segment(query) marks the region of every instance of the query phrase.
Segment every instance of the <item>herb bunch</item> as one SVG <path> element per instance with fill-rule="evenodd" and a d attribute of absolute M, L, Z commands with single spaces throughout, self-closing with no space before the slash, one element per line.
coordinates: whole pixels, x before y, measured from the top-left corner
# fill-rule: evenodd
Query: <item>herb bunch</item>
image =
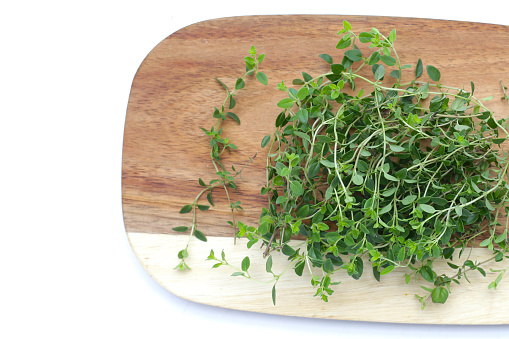
<path fill-rule="evenodd" d="M 181 261 L 175 269 L 190 269 L 185 261 L 191 239 L 207 240 L 196 224 L 197 210 L 207 211 L 211 206 L 198 203 L 204 193 L 212 206 L 212 190 L 223 187 L 232 211 L 231 225 L 237 237 L 247 237 L 249 249 L 258 242 L 265 248 L 266 270 L 272 277 L 272 299 L 276 302 L 276 283 L 291 267 L 299 277 L 308 269 L 316 295 L 326 302 L 340 281 L 333 281 L 335 272 L 345 270 L 353 279 L 360 279 L 368 262 L 377 281 L 397 268 L 406 268 L 405 281 L 420 277 L 429 283 L 423 296 L 416 295 L 424 309 L 427 302 L 446 303 L 453 283 L 458 284 L 474 270 L 486 277 L 486 263 L 499 262 L 508 257 L 509 218 L 501 225 L 501 217 L 509 213 L 508 154 L 499 147 L 509 138 L 506 119 L 497 119 L 484 102 L 492 98 L 480 99 L 474 96 L 475 86 L 471 81 L 469 90 L 443 85 L 440 70 L 419 60 L 414 64 L 402 64 L 395 47 L 396 29 L 385 36 L 376 28 L 356 34 L 345 20 L 336 48 L 344 51 L 341 62 L 335 62 L 329 54 L 318 55 L 330 66 L 330 71 L 315 77 L 305 73 L 288 88 L 283 81 L 276 86 L 288 96 L 276 104 L 281 110 L 275 121 L 275 132 L 263 138 L 260 146 L 269 148 L 267 160 L 267 181 L 260 194 L 267 196 L 267 207 L 262 208 L 258 228 L 235 220 L 235 210 L 242 209 L 240 201 L 233 203 L 228 190 L 237 188 L 235 181 L 244 169 L 228 171 L 220 159 L 224 152 L 237 149 L 235 145 L 222 136 L 221 122 L 227 118 L 240 122 L 234 113 L 225 111 L 235 107 L 235 92 L 245 87 L 244 77 L 254 74 L 262 84 L 267 85 L 267 77 L 257 69 L 265 56 L 252 47 L 249 56 L 245 58 L 246 73 L 237 80 L 233 92 L 219 79 L 226 91 L 226 97 L 220 109 L 214 108 L 213 117 L 218 120 L 210 130 L 202 129 L 210 138 L 210 157 L 218 176 L 207 184 L 202 179 L 198 180 L 202 188 L 192 203 L 182 207 L 180 213 L 192 213 L 192 225 L 175 227 L 175 231 L 190 232 L 187 246 L 177 254 Z M 207 259 L 216 262 L 213 267 L 227 266 L 235 270 L 232 276 L 241 276 L 259 282 L 249 273 L 250 259 L 245 257 L 239 269 L 228 262 L 224 250 L 218 259 L 212 250 Z M 493 255 L 483 262 L 475 262 L 468 258 L 458 262 L 467 249 L 474 246 L 486 247 Z M 280 275 L 272 271 L 272 252 L 279 252 L 288 257 L 288 265 Z M 445 260 L 452 271 L 446 275 L 434 269 L 435 260 Z M 498 276 L 487 287 L 496 289 L 508 269 L 492 270 Z M 362 52 L 357 44 L 369 44 L 369 53 Z M 361 70 L 370 69 L 373 77 L 362 76 Z M 509 102 L 505 87 L 501 81 L 503 98 Z M 421 81 L 425 69 L 430 81 Z M 363 89 L 354 94 L 359 83 Z M 389 77 L 393 79 L 391 86 L 386 84 Z M 303 240 L 298 245 L 293 239 Z"/>
<path fill-rule="evenodd" d="M 474 96 L 475 86 L 472 81 L 469 90 L 450 87 L 442 83 L 440 70 L 431 65 L 424 66 L 420 58 L 415 65 L 402 64 L 395 47 L 396 29 L 385 36 L 376 28 L 356 34 L 345 20 L 336 48 L 345 50 L 341 62 L 335 63 L 330 55 L 321 54 L 320 58 L 330 65 L 330 71 L 316 77 L 302 72 L 302 79 L 295 79 L 291 88 L 281 82 L 277 87 L 288 96 L 276 104 L 281 110 L 275 121 L 276 132 L 263 138 L 261 147 L 269 147 L 267 162 L 267 183 L 260 192 L 267 197 L 268 206 L 262 210 L 258 228 L 239 223 L 238 237 L 248 237 L 248 248 L 259 242 L 265 247 L 264 255 L 271 263 L 271 253 L 276 250 L 287 256 L 296 274 L 302 276 L 304 269 L 309 270 L 315 295 L 326 301 L 333 292 L 333 274 L 344 269 L 354 280 L 361 277 L 367 262 L 371 263 L 373 274 L 377 280 L 399 267 L 408 269 L 405 279 L 408 284 L 412 277 L 423 277 L 431 286 L 422 286 L 426 293 L 418 298 L 423 309 L 427 302 L 444 303 L 450 294 L 452 282 L 457 284 L 473 270 L 486 277 L 485 264 L 489 261 L 502 261 L 508 252 L 508 223 L 500 224 L 499 217 L 508 212 L 509 188 L 506 177 L 509 165 L 507 154 L 499 147 L 509 136 L 506 119 L 496 119 L 481 99 Z M 459 265 L 453 258 L 475 244 L 488 248 L 494 255 L 484 263 L 474 262 L 468 258 Z M 432 266 L 437 259 L 446 260 L 454 274 L 439 274 Z M 360 69 L 371 68 L 373 79 L 360 75 Z M 496 288 L 506 270 L 500 270 L 497 279 L 488 286 Z M 369 54 L 363 54 L 358 44 L 369 44 Z M 352 95 L 359 83 L 370 88 Z M 291 240 L 297 238 L 304 239 L 304 246 L 296 245 Z M 383 84 L 388 76 L 395 80 L 391 86 Z M 420 81 L 425 69 L 430 81 Z M 211 254 L 210 259 L 226 263 L 225 257 L 220 261 Z M 405 76 L 412 79 L 403 83 Z"/>
<path fill-rule="evenodd" d="M 217 78 L 216 79 L 224 88 L 226 92 L 226 96 L 220 108 L 214 107 L 212 115 L 216 120 L 215 125 L 208 130 L 201 127 L 201 129 L 210 139 L 210 158 L 215 170 L 216 178 L 211 180 L 208 184 L 200 177 L 198 180 L 199 185 L 203 187 L 191 203 L 183 206 L 179 213 L 183 214 L 192 213 L 192 220 L 190 226 L 177 226 L 172 229 L 177 232 L 185 232 L 189 231 L 189 237 L 186 246 L 178 252 L 178 258 L 181 260 L 175 269 L 182 270 L 190 269 L 185 260 L 189 255 L 188 249 L 193 236 L 206 243 L 207 239 L 205 234 L 197 228 L 197 211 L 207 211 L 210 207 L 214 205 L 212 193 L 217 188 L 222 188 L 225 192 L 231 211 L 232 220 L 227 223 L 233 227 L 233 235 L 237 234 L 235 216 L 235 211 L 242 210 L 241 201 L 232 202 L 229 191 L 237 189 L 236 179 L 240 177 L 242 172 L 246 166 L 252 162 L 256 154 L 240 169 L 238 170 L 232 165 L 230 170 L 223 164 L 222 157 L 225 152 L 230 152 L 238 147 L 227 138 L 223 138 L 222 134 L 223 130 L 221 126 L 223 121 L 229 118 L 240 124 L 240 119 L 236 114 L 228 110 L 234 109 L 236 105 L 235 95 L 237 91 L 242 89 L 246 86 L 245 79 L 253 74 L 260 83 L 267 85 L 267 77 L 263 72 L 259 71 L 259 66 L 264 60 L 265 54 L 258 54 L 256 49 L 253 45 L 249 51 L 249 55 L 244 58 L 245 66 L 245 73 L 235 81 L 234 90 L 230 90 L 224 82 Z M 200 199 L 205 194 L 209 205 L 199 203 Z"/>

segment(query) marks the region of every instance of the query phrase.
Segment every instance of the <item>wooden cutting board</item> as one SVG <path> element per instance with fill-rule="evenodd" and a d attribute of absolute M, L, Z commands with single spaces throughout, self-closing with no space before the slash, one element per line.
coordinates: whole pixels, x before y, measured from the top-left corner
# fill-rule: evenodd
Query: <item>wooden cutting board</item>
<path fill-rule="evenodd" d="M 200 189 L 198 177 L 207 182 L 215 177 L 209 157 L 208 137 L 198 127 L 210 128 L 213 124 L 212 111 L 224 101 L 225 92 L 215 77 L 232 87 L 244 70 L 243 60 L 252 45 L 267 56 L 261 67 L 270 81 L 265 87 L 253 79 L 246 80 L 246 88 L 238 92 L 235 112 L 241 119 L 240 127 L 232 119 L 224 122 L 224 134 L 240 149 L 224 158 L 224 162 L 239 168 L 257 153 L 256 160 L 243 171 L 244 179 L 232 196 L 233 201 L 241 200 L 245 210 L 236 218 L 255 227 L 265 199 L 259 193 L 265 179 L 265 152 L 260 145 L 262 137 L 273 132 L 273 121 L 280 111 L 275 104 L 285 96 L 275 86 L 283 79 L 288 85 L 304 71 L 312 75 L 323 74 L 329 66 L 317 56 L 322 52 L 338 57 L 343 53 L 335 48 L 343 20 L 348 20 L 357 32 L 378 28 L 386 34 L 396 27 L 398 35 L 396 44 L 402 63 L 416 64 L 418 58 L 441 69 L 443 83 L 470 89 L 470 80 L 475 81 L 477 97 L 494 96 L 489 105 L 498 117 L 508 117 L 509 107 L 502 97 L 500 78 L 509 83 L 509 27 L 476 23 L 391 17 L 339 16 L 252 16 L 217 19 L 193 24 L 174 33 L 157 45 L 142 63 L 133 81 L 126 117 L 123 154 L 122 193 L 125 228 L 133 250 L 148 273 L 167 290 L 185 299 L 226 308 L 294 316 L 381 322 L 455 324 L 509 324 L 509 282 L 503 281 L 496 291 L 486 288 L 496 275 L 490 271 L 487 278 L 471 273 L 471 282 L 454 287 L 445 305 L 429 304 L 423 312 L 415 295 L 422 293 L 420 280 L 405 285 L 402 271 L 393 271 L 378 283 L 368 271 L 357 282 L 345 275 L 327 304 L 316 298 L 308 276 L 299 277 L 290 271 L 278 282 L 276 307 L 272 305 L 271 284 L 257 284 L 241 277 L 231 277 L 233 270 L 223 267 L 212 269 L 212 262 L 205 260 L 212 248 L 217 254 L 224 250 L 230 263 L 237 266 L 246 255 L 250 257 L 252 275 L 262 280 L 268 280 L 261 249 L 247 249 L 243 240 L 233 241 L 233 229 L 226 223 L 231 217 L 224 192 L 216 191 L 214 208 L 198 214 L 197 224 L 208 237 L 207 243 L 193 239 L 189 249 L 191 270 L 183 272 L 172 269 L 178 264 L 177 251 L 184 247 L 188 237 L 171 231 L 173 227 L 190 224 L 190 214 L 178 214 L 183 205 L 191 203 Z M 482 249 L 472 249 L 471 259 L 480 260 L 488 254 Z M 285 267 L 284 258 L 275 256 L 274 272 Z M 447 265 L 437 266 L 445 270 Z"/>

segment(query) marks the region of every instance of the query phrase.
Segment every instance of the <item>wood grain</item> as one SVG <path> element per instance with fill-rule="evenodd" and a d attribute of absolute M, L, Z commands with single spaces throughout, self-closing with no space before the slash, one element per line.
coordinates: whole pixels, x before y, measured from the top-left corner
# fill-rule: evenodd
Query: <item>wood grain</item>
<path fill-rule="evenodd" d="M 257 153 L 256 159 L 244 172 L 245 181 L 241 182 L 231 199 L 243 201 L 244 211 L 236 217 L 248 224 L 255 225 L 265 200 L 259 193 L 265 179 L 265 151 L 259 146 L 263 136 L 273 131 L 273 121 L 280 111 L 275 105 L 285 95 L 274 88 L 282 80 L 289 83 L 303 71 L 315 75 L 326 72 L 329 66 L 318 57 L 319 53 L 327 53 L 339 59 L 342 52 L 335 49 L 342 20 L 348 20 L 356 31 L 365 31 L 375 26 L 387 34 L 396 27 L 398 36 L 396 45 L 401 62 L 415 64 L 420 57 L 424 64 L 432 64 L 441 70 L 442 82 L 452 86 L 470 88 L 470 80 L 474 81 L 478 98 L 492 95 L 496 98 L 487 104 L 498 117 L 507 117 L 507 103 L 500 99 L 502 93 L 499 81 L 509 73 L 509 28 L 504 26 L 464 22 L 387 17 L 341 16 L 298 16 L 254 16 L 217 19 L 197 23 L 179 30 L 158 44 L 145 58 L 134 79 L 129 100 L 125 125 L 122 171 L 122 199 L 125 225 L 128 235 L 175 236 L 172 227 L 189 224 L 189 216 L 177 213 L 183 205 L 191 203 L 199 190 L 198 177 L 207 182 L 215 176 L 208 154 L 209 150 L 208 138 L 198 127 L 209 128 L 214 122 L 211 112 L 224 100 L 224 90 L 215 79 L 216 76 L 231 87 L 244 70 L 243 60 L 252 45 L 267 56 L 262 66 L 269 79 L 269 86 L 263 86 L 253 79 L 246 80 L 246 89 L 239 91 L 236 97 L 237 106 L 233 111 L 242 119 L 239 127 L 232 119 L 224 122 L 224 136 L 230 138 L 240 149 L 226 157 L 224 162 L 239 168 Z M 207 236 L 230 240 L 234 230 L 225 222 L 232 218 L 223 192 L 217 190 L 214 196 L 215 206 L 209 211 L 198 215 L 199 227 Z M 157 277 L 164 270 L 172 271 L 172 267 L 161 268 L 153 273 L 144 258 L 139 258 L 150 273 L 172 292 L 171 278 L 168 283 Z M 138 242 L 132 242 L 133 248 L 137 252 Z M 338 319 L 347 319 L 343 316 L 329 316 Z M 167 247 L 176 250 L 171 242 Z M 411 300 L 412 307 L 416 307 L 415 300 Z M 243 308 L 238 305 L 230 305 L 234 308 Z M 376 287 L 383 294 L 384 288 Z M 323 313 L 316 313 L 318 317 L 323 317 Z M 506 315 L 503 322 L 509 323 Z M 318 308 L 329 307 L 321 304 Z"/>
<path fill-rule="evenodd" d="M 230 276 L 235 270 L 225 267 L 212 269 L 213 262 L 204 260 L 212 248 L 217 255 L 224 249 L 229 262 L 238 267 L 245 256 L 249 256 L 251 260 L 250 275 L 263 282 L 268 282 L 270 277 L 265 271 L 265 264 L 260 260 L 263 250 L 259 249 L 245 250 L 246 242 L 241 240 L 236 246 L 229 237 L 213 237 L 205 244 L 193 244 L 190 249 L 194 256 L 189 260 L 192 270 L 184 272 L 172 270 L 179 260 L 174 254 L 174 247 L 182 248 L 188 240 L 185 236 L 169 234 L 155 234 L 131 232 L 128 236 L 134 250 L 146 269 L 159 284 L 176 295 L 189 300 L 219 307 L 236 309 L 246 311 L 314 318 L 378 322 L 434 324 L 509 324 L 509 287 L 503 283 L 497 291 L 487 289 L 488 281 L 493 281 L 497 273 L 487 272 L 487 278 L 483 278 L 480 274 L 469 274 L 470 284 L 463 282 L 461 288 L 452 287 L 452 292 L 446 305 L 429 303 L 422 311 L 415 294 L 424 295 L 420 286 L 427 283 L 420 277 L 406 285 L 403 278 L 404 270 L 398 269 L 383 277 L 380 283 L 375 280 L 371 274 L 365 274 L 357 281 L 347 276 L 345 272 L 338 272 L 335 278 L 342 283 L 335 287 L 335 291 L 327 304 L 313 296 L 315 291 L 309 283 L 311 278 L 309 272 L 304 272 L 302 277 L 297 277 L 291 272 L 282 277 L 277 285 L 277 301 L 275 307 L 272 303 L 271 294 L 272 284 L 258 284 L 244 278 Z M 273 272 L 282 272 L 288 263 L 284 255 L 274 254 L 273 259 Z M 482 260 L 487 254 L 485 249 L 472 249 L 471 260 Z M 451 269 L 442 261 L 435 266 L 437 272 L 450 273 Z M 503 268 L 502 262 L 492 268 Z"/>

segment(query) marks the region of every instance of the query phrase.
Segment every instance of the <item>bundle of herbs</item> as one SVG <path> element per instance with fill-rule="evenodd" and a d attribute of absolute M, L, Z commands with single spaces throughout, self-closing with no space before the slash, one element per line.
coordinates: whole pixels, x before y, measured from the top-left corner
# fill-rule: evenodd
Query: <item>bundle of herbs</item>
<path fill-rule="evenodd" d="M 330 55 L 321 54 L 319 58 L 330 65 L 330 71 L 317 77 L 302 72 L 302 79 L 294 79 L 290 89 L 282 81 L 277 87 L 288 96 L 276 104 L 281 110 L 275 121 L 275 132 L 262 139 L 261 146 L 269 149 L 267 160 L 267 183 L 261 190 L 268 203 L 262 211 L 258 227 L 250 226 L 234 219 L 229 223 L 236 228 L 238 237 L 248 237 L 248 248 L 258 243 L 263 246 L 267 270 L 273 277 L 272 297 L 275 303 L 275 287 L 282 274 L 272 272 L 272 252 L 277 251 L 287 256 L 291 267 L 299 277 L 308 269 L 317 296 L 326 301 L 333 292 L 334 273 L 343 270 L 354 279 L 360 278 L 368 261 L 377 280 L 397 268 L 407 268 L 406 283 L 414 276 L 420 276 L 430 283 L 423 296 L 417 296 L 423 308 L 429 300 L 441 304 L 447 300 L 453 283 L 458 284 L 471 270 L 486 276 L 486 264 L 491 261 L 499 262 L 508 257 L 508 222 L 499 223 L 508 210 L 509 188 L 507 177 L 509 164 L 507 153 L 499 147 L 509 136 L 506 119 L 496 119 L 485 103 L 488 98 L 480 99 L 474 96 L 475 88 L 473 81 L 468 91 L 441 83 L 441 72 L 432 65 L 424 66 L 420 58 L 415 65 L 402 64 L 395 47 L 396 29 L 385 36 L 376 28 L 356 34 L 345 20 L 336 48 L 345 50 L 341 62 L 335 63 Z M 218 179 L 207 184 L 200 180 L 204 192 L 211 192 L 214 187 L 235 188 L 234 179 L 241 171 L 225 172 L 224 167 L 217 171 Z M 209 132 L 213 149 L 220 144 L 223 151 L 232 146 L 220 138 L 219 122 L 234 113 L 225 113 L 224 105 L 215 114 L 219 124 Z M 268 78 L 257 69 L 264 56 L 257 57 L 254 47 L 246 60 L 246 75 L 254 74 L 264 85 Z M 485 261 L 476 263 L 463 255 L 464 250 L 474 246 L 486 247 L 493 255 Z M 434 260 L 446 260 L 453 273 L 448 275 L 435 273 Z M 234 274 L 253 279 L 249 273 L 250 262 L 247 256 Z M 212 250 L 208 259 L 216 262 L 214 267 L 231 266 L 224 253 L 218 259 Z M 181 213 L 208 209 L 196 201 L 184 207 Z M 499 271 L 489 288 L 496 288 L 507 269 Z M 193 221 L 190 234 L 206 240 Z M 372 79 L 362 76 L 359 71 L 369 67 L 372 71 Z M 364 55 L 357 44 L 369 44 L 369 53 Z M 179 253 L 182 269 L 188 248 Z M 230 106 L 234 96 L 225 85 Z M 425 69 L 430 81 L 419 81 Z M 394 80 L 390 87 L 383 82 L 387 76 Z M 243 78 L 238 79 L 235 90 L 243 87 Z M 240 207 L 240 202 L 230 203 L 232 210 Z M 297 238 L 304 242 L 291 241 Z"/>

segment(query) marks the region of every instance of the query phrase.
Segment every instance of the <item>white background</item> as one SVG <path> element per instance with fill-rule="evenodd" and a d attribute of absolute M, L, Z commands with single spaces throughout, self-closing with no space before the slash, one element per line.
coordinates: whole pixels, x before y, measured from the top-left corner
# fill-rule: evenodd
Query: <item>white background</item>
<path fill-rule="evenodd" d="M 199 21 L 220 17 L 259 14 L 339 14 L 400 16 L 471 21 L 509 25 L 507 6 L 503 1 L 460 2 L 446 1 L 273 1 L 100 1 L 3 1 L 0 10 L 0 181 L 1 202 L 0 213 L 0 338 L 110 338 L 150 338 L 195 337 L 301 338 L 318 336 L 356 338 L 450 338 L 507 337 L 509 326 L 425 326 L 303 319 L 226 310 L 185 301 L 164 290 L 147 275 L 130 249 L 124 230 L 121 199 L 121 157 L 124 121 L 131 83 L 139 65 L 154 46 L 176 30 Z"/>

